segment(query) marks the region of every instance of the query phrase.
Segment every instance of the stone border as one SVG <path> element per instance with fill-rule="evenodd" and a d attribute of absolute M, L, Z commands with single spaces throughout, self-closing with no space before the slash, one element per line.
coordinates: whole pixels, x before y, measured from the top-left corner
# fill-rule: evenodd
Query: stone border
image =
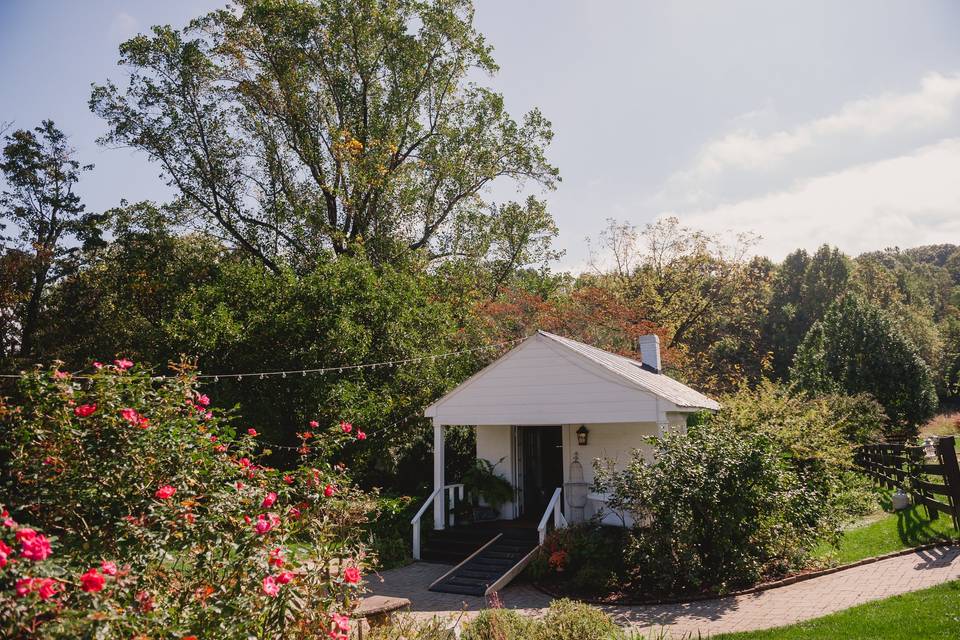
<path fill-rule="evenodd" d="M 580 598 L 556 592 L 538 582 L 531 582 L 532 586 L 541 592 L 553 598 L 566 598 L 597 606 L 632 606 L 682 604 L 727 598 L 753 594 L 840 572 L 846 570 L 943 546 L 953 546 L 960 545 L 960 539 L 944 539 L 918 546 L 862 559 L 851 563 L 804 573 L 795 574 L 779 580 L 759 584 L 752 587 L 723 594 L 701 594 L 683 597 L 640 600 L 636 599 L 621 599 L 606 601 L 593 598 Z"/>

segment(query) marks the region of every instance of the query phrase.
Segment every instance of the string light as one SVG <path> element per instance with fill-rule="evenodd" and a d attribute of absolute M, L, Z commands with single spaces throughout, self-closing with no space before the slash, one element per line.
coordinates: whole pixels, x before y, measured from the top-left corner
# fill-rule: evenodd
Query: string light
<path fill-rule="evenodd" d="M 251 377 L 255 376 L 261 380 L 277 376 L 284 378 L 289 374 L 300 374 L 303 378 L 310 374 L 323 375 L 327 373 L 334 372 L 341 374 L 347 371 L 367 369 L 375 369 L 379 367 L 396 366 L 429 360 L 434 361 L 440 358 L 447 358 L 475 352 L 491 350 L 516 344 L 526 338 L 518 338 L 512 340 L 463 350 L 438 354 L 420 356 L 397 360 L 373 363 L 302 369 L 233 373 L 201 374 L 197 375 L 196 379 L 208 379 L 218 383 L 222 378 L 242 381 L 244 376 Z M 21 378 L 30 375 L 25 373 L 17 374 L 0 374 L 0 378 Z M 153 376 L 154 380 L 159 381 L 177 378 L 179 376 Z M 90 375 L 72 375 L 74 379 L 80 380 L 91 379 Z"/>

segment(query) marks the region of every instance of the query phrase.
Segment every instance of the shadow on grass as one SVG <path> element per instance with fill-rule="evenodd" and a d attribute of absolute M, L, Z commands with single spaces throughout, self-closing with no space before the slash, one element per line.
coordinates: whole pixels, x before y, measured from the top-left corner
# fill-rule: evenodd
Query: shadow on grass
<path fill-rule="evenodd" d="M 901 541 L 907 546 L 916 546 L 940 539 L 945 539 L 944 535 L 931 526 L 931 521 L 921 517 L 920 507 L 915 507 L 897 512 L 897 530 Z"/>

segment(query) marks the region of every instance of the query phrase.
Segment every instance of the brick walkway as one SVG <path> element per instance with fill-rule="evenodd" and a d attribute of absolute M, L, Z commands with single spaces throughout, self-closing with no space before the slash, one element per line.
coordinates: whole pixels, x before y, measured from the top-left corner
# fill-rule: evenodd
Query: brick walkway
<path fill-rule="evenodd" d="M 700 633 L 705 636 L 727 632 L 752 630 L 780 626 L 822 616 L 866 602 L 932 586 L 960 578 L 960 547 L 940 547 L 885 560 L 755 594 L 678 605 L 612 606 L 602 607 L 621 624 L 638 630 L 665 629 L 674 637 Z M 384 572 L 379 579 L 371 575 L 369 587 L 376 594 L 410 598 L 416 616 L 440 616 L 452 618 L 473 613 L 486 605 L 482 598 L 435 593 L 426 590 L 430 583 L 449 569 L 446 565 L 416 563 L 403 568 Z M 549 604 L 550 598 L 528 584 L 513 584 L 499 593 L 504 607 L 523 610 L 535 615 Z"/>

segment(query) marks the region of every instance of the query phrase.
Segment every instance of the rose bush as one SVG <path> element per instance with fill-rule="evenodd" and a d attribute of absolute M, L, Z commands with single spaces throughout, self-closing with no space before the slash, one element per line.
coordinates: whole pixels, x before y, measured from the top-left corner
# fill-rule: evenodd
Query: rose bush
<path fill-rule="evenodd" d="M 0 541 L 0 634 L 4 637 L 206 637 L 233 638 L 297 636 L 332 638 L 347 637 L 350 610 L 360 596 L 362 571 L 369 565 L 362 524 L 373 508 L 371 498 L 355 487 L 337 457 L 358 438 L 334 424 L 301 432 L 301 466 L 283 473 L 260 464 L 267 451 L 252 427 L 235 428 L 236 415 L 214 415 L 189 366 L 177 366 L 174 378 L 157 378 L 125 359 L 108 366 L 96 364 L 93 373 L 81 381 L 58 369 L 36 370 L 23 378 L 18 398 L 0 405 L 4 475 L 2 502 L 7 506 Z"/>

